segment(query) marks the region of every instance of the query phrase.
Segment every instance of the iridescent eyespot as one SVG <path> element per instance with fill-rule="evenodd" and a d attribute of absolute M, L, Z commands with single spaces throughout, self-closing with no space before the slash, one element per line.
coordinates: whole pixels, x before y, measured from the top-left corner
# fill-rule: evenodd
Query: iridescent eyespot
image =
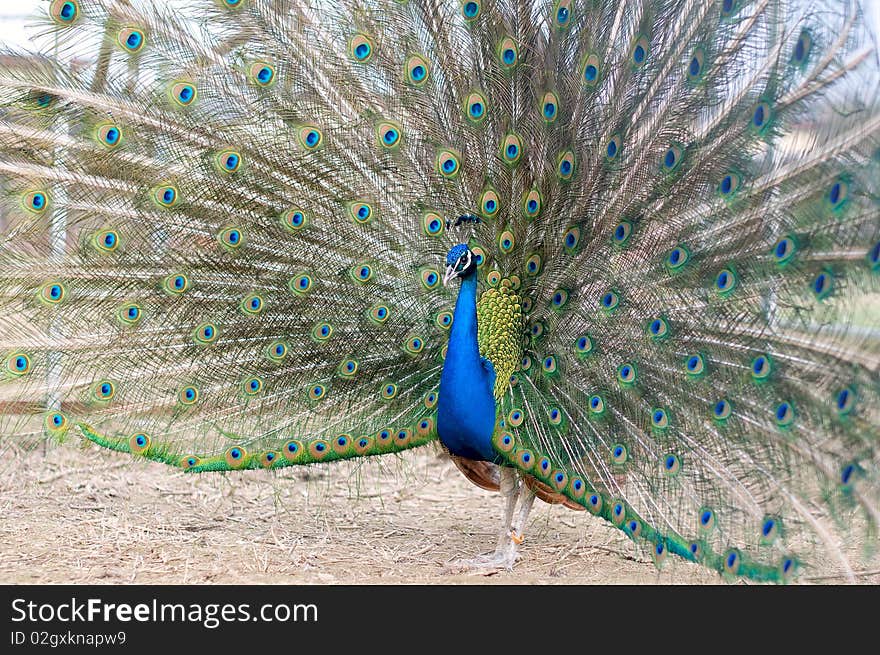
<path fill-rule="evenodd" d="M 200 458 L 193 455 L 189 455 L 181 458 L 179 465 L 184 469 L 189 470 L 194 468 L 198 466 L 201 462 Z"/>
<path fill-rule="evenodd" d="M 568 181 L 572 179 L 575 171 L 575 154 L 571 151 L 565 151 L 559 155 L 557 162 L 557 177 L 562 181 Z"/>
<path fill-rule="evenodd" d="M 319 322 L 311 329 L 311 335 L 313 339 L 319 342 L 324 342 L 331 338 L 333 331 L 333 326 L 326 322 Z"/>
<path fill-rule="evenodd" d="M 31 192 L 25 193 L 22 198 L 22 206 L 28 211 L 32 213 L 39 214 L 43 213 L 49 207 L 49 197 L 44 191 L 32 191 Z"/>
<path fill-rule="evenodd" d="M 371 280 L 374 275 L 373 267 L 366 263 L 354 265 L 350 270 L 350 275 L 356 282 L 365 283 Z"/>
<path fill-rule="evenodd" d="M 526 274 L 530 277 L 534 277 L 540 274 L 543 262 L 541 256 L 537 254 L 532 254 L 526 261 Z"/>
<path fill-rule="evenodd" d="M 510 230 L 504 230 L 499 236 L 499 248 L 502 254 L 509 254 L 514 248 L 516 244 L 515 238 L 513 234 Z"/>
<path fill-rule="evenodd" d="M 260 457 L 260 464 L 265 468 L 271 468 L 275 466 L 279 460 L 278 459 L 278 454 L 274 451 L 268 451 L 263 453 Z"/>
<path fill-rule="evenodd" d="M 838 179 L 829 186 L 825 198 L 828 205 L 836 214 L 845 204 L 849 195 L 849 184 L 844 180 Z"/>
<path fill-rule="evenodd" d="M 633 539 L 638 538 L 641 534 L 641 522 L 635 519 L 630 519 L 626 524 L 626 530 Z"/>
<path fill-rule="evenodd" d="M 179 273 L 170 275 L 163 279 L 162 285 L 164 292 L 174 295 L 178 295 L 183 293 L 188 290 L 190 285 L 188 277 L 185 275 Z"/>
<path fill-rule="evenodd" d="M 803 66 L 806 62 L 809 56 L 812 45 L 812 38 L 809 32 L 805 30 L 800 33 L 800 34 L 793 50 L 792 60 L 796 66 Z"/>
<path fill-rule="evenodd" d="M 66 431 L 69 426 L 69 420 L 66 415 L 61 412 L 55 411 L 56 412 L 51 412 L 45 416 L 44 425 L 47 431 L 51 434 L 58 436 L 65 431 Z"/>
<path fill-rule="evenodd" d="M 56 305 L 63 301 L 65 296 L 67 295 L 67 290 L 65 286 L 59 282 L 48 282 L 41 287 L 38 296 L 42 302 L 52 305 Z"/>
<path fill-rule="evenodd" d="M 819 273 L 813 280 L 810 285 L 810 287 L 813 293 L 818 300 L 823 300 L 830 296 L 833 290 L 833 276 L 832 272 L 827 270 Z"/>
<path fill-rule="evenodd" d="M 93 235 L 91 242 L 92 244 L 99 253 L 110 253 L 116 250 L 119 245 L 119 236 L 117 232 L 113 230 L 102 230 Z"/>
<path fill-rule="evenodd" d="M 347 453 L 351 443 L 351 437 L 346 434 L 339 434 L 332 441 L 332 448 L 335 453 L 342 455 Z"/>
<path fill-rule="evenodd" d="M 349 215 L 357 224 L 366 224 L 370 222 L 373 217 L 374 211 L 372 205 L 363 201 L 359 201 L 348 204 L 348 211 Z"/>
<path fill-rule="evenodd" d="M 656 429 L 664 429 L 668 427 L 670 422 L 669 420 L 669 416 L 666 409 L 662 408 L 654 408 L 651 413 L 651 425 Z"/>
<path fill-rule="evenodd" d="M 551 297 L 550 305 L 555 309 L 559 310 L 565 307 L 569 299 L 569 294 L 567 290 L 559 288 L 555 291 Z"/>
<path fill-rule="evenodd" d="M 169 91 L 171 99 L 179 106 L 186 107 L 192 104 L 197 99 L 197 90 L 194 84 L 184 81 L 180 81 L 172 84 Z"/>
<path fill-rule="evenodd" d="M 668 555 L 668 549 L 665 543 L 662 540 L 655 543 L 652 552 L 652 556 L 655 566 L 659 569 L 662 567 L 666 560 Z"/>
<path fill-rule="evenodd" d="M 152 192 L 152 198 L 161 208 L 170 208 L 176 205 L 179 200 L 179 194 L 177 188 L 172 185 L 161 185 L 154 188 Z"/>
<path fill-rule="evenodd" d="M 597 515 L 602 511 L 603 505 L 603 499 L 601 495 L 597 493 L 593 493 L 585 497 L 586 503 L 587 508 L 592 514 Z"/>
<path fill-rule="evenodd" d="M 226 451 L 225 456 L 226 463 L 233 468 L 240 468 L 246 463 L 246 453 L 245 449 L 239 446 L 233 446 Z"/>
<path fill-rule="evenodd" d="M 681 162 L 683 155 L 683 148 L 675 143 L 668 148 L 663 157 L 662 163 L 662 167 L 665 172 L 670 172 L 678 168 Z"/>
<path fill-rule="evenodd" d="M 721 180 L 718 186 L 718 192 L 723 198 L 727 199 L 732 198 L 740 187 L 742 179 L 738 173 L 734 172 L 729 172 Z"/>
<path fill-rule="evenodd" d="M 637 370 L 635 365 L 626 361 L 617 368 L 617 379 L 620 384 L 626 386 L 631 386 L 637 381 Z"/>
<path fill-rule="evenodd" d="M 485 251 L 482 247 L 478 246 L 472 246 L 471 251 L 473 254 L 478 269 L 483 267 L 487 260 L 487 255 Z"/>
<path fill-rule="evenodd" d="M 573 0 L 557 0 L 554 6 L 553 13 L 553 18 L 555 26 L 560 29 L 565 29 L 571 24 L 573 9 Z"/>
<path fill-rule="evenodd" d="M 421 353 L 425 346 L 425 342 L 423 338 L 419 336 L 410 336 L 404 343 L 404 350 L 410 354 L 417 354 Z"/>
<path fill-rule="evenodd" d="M 298 207 L 292 207 L 280 215 L 280 219 L 282 226 L 292 232 L 296 233 L 308 224 L 308 216 L 305 211 Z"/>
<path fill-rule="evenodd" d="M 219 338 L 219 331 L 215 325 L 211 323 L 205 323 L 198 326 L 193 333 L 193 338 L 196 343 L 201 345 L 205 345 L 213 343 Z"/>
<path fill-rule="evenodd" d="M 508 425 L 512 427 L 517 427 L 521 425 L 524 419 L 524 413 L 520 408 L 515 408 L 508 413 L 507 420 Z"/>
<path fill-rule="evenodd" d="M 724 399 L 722 399 L 715 402 L 712 406 L 712 410 L 713 418 L 719 421 L 723 421 L 730 417 L 732 413 L 732 406 L 730 402 Z"/>
<path fill-rule="evenodd" d="M 700 530 L 707 532 L 715 528 L 715 513 L 709 507 L 701 507 L 699 512 L 698 523 Z"/>
<path fill-rule="evenodd" d="M 541 211 L 543 203 L 543 199 L 540 193 L 537 189 L 533 189 L 524 195 L 522 207 L 524 216 L 529 219 L 537 217 Z"/>
<path fill-rule="evenodd" d="M 189 406 L 195 404 L 199 398 L 199 391 L 197 387 L 191 385 L 187 385 L 178 390 L 178 401 L 185 406 Z"/>
<path fill-rule="evenodd" d="M 437 154 L 436 164 L 439 174 L 445 178 L 454 178 L 459 174 L 460 168 L 460 155 L 455 151 L 448 149 L 441 149 Z"/>
<path fill-rule="evenodd" d="M 281 451 L 284 458 L 290 461 L 296 461 L 302 457 L 303 451 L 302 442 L 295 440 L 290 440 L 284 444 Z"/>
<path fill-rule="evenodd" d="M 238 9 L 245 5 L 248 0 L 218 0 L 224 6 L 230 9 Z"/>
<path fill-rule="evenodd" d="M 417 54 L 409 56 L 405 65 L 406 76 L 410 84 L 419 87 L 424 86 L 429 78 L 430 72 L 430 67 L 425 58 Z"/>
<path fill-rule="evenodd" d="M 352 358 L 345 358 L 340 364 L 337 370 L 342 377 L 350 378 L 356 375 L 359 367 L 358 361 Z"/>
<path fill-rule="evenodd" d="M 626 507 L 622 501 L 614 500 L 611 509 L 611 518 L 613 523 L 619 527 L 623 526 L 626 520 Z"/>
<path fill-rule="evenodd" d="M 661 317 L 656 317 L 647 324 L 647 331 L 650 337 L 657 340 L 661 339 L 667 336 L 669 331 L 669 326 L 665 319 Z"/>
<path fill-rule="evenodd" d="M 308 397 L 312 400 L 319 400 L 323 398 L 326 394 L 327 389 L 324 385 L 316 384 L 312 385 L 308 388 Z"/>
<path fill-rule="evenodd" d="M 784 401 L 779 403 L 774 410 L 774 416 L 777 426 L 781 428 L 786 428 L 791 426 L 795 418 L 795 411 L 793 406 L 789 401 Z"/>
<path fill-rule="evenodd" d="M 559 408 L 555 407 L 548 408 L 547 414 L 549 423 L 554 426 L 558 426 L 562 425 L 563 421 L 563 415 Z"/>
<path fill-rule="evenodd" d="M 669 477 L 675 477 L 681 470 L 681 458 L 673 453 L 668 454 L 663 456 L 663 474 Z"/>
<path fill-rule="evenodd" d="M 521 137 L 515 133 L 511 133 L 506 135 L 502 141 L 500 149 L 502 160 L 509 165 L 514 165 L 519 162 L 523 154 L 523 143 Z"/>
<path fill-rule="evenodd" d="M 6 370 L 11 376 L 18 377 L 28 374 L 31 370 L 31 361 L 28 355 L 22 352 L 17 352 L 10 355 L 6 358 Z"/>
<path fill-rule="evenodd" d="M 447 311 L 444 311 L 437 314 L 435 318 L 435 324 L 442 329 L 446 330 L 450 328 L 453 320 L 453 316 L 451 312 Z"/>
<path fill-rule="evenodd" d="M 840 475 L 840 483 L 845 489 L 849 489 L 852 487 L 857 469 L 855 464 L 850 463 L 843 466 Z"/>
<path fill-rule="evenodd" d="M 500 202 L 498 194 L 492 189 L 490 188 L 483 191 L 480 198 L 480 211 L 483 216 L 487 218 L 494 218 L 500 210 Z"/>
<path fill-rule="evenodd" d="M 242 162 L 241 154 L 237 151 L 232 149 L 226 149 L 217 154 L 215 161 L 218 170 L 224 173 L 234 173 L 238 171 Z"/>
<path fill-rule="evenodd" d="M 444 231 L 444 222 L 442 218 L 437 212 L 429 211 L 422 216 L 422 225 L 424 234 L 434 237 L 442 235 Z"/>
<path fill-rule="evenodd" d="M 762 381 L 767 379 L 770 375 L 772 371 L 772 363 L 770 357 L 767 355 L 759 355 L 752 360 L 751 365 L 751 376 L 757 381 Z"/>
<path fill-rule="evenodd" d="M 354 443 L 354 449 L 357 454 L 362 455 L 370 451 L 373 444 L 373 438 L 366 435 L 361 435 Z"/>
<path fill-rule="evenodd" d="M 610 312 L 616 309 L 620 303 L 620 296 L 615 290 L 610 290 L 601 296 L 600 301 L 600 305 L 603 311 Z"/>
<path fill-rule="evenodd" d="M 323 131 L 315 125 L 304 125 L 297 130 L 297 133 L 300 144 L 308 151 L 313 151 L 319 148 L 323 145 L 324 138 Z"/>
<path fill-rule="evenodd" d="M 738 550 L 732 549 L 725 553 L 723 560 L 723 566 L 726 573 L 733 575 L 738 574 L 742 561 L 742 557 Z"/>
<path fill-rule="evenodd" d="M 559 97 L 553 92 L 548 90 L 541 99 L 540 108 L 542 117 L 545 122 L 550 123 L 554 122 L 558 116 L 559 106 Z"/>
<path fill-rule="evenodd" d="M 492 439 L 496 447 L 503 452 L 508 453 L 512 452 L 514 449 L 516 444 L 513 435 L 507 432 L 500 432 Z"/>
<path fill-rule="evenodd" d="M 605 156 L 607 160 L 614 160 L 620 152 L 622 142 L 619 135 L 612 135 L 606 144 L 605 149 Z"/>
<path fill-rule="evenodd" d="M 856 401 L 856 394 L 854 389 L 849 387 L 840 390 L 836 395 L 835 400 L 835 408 L 842 417 L 852 412 Z"/>
<path fill-rule="evenodd" d="M 768 102 L 761 101 L 752 107 L 750 114 L 750 128 L 759 133 L 763 132 L 769 124 L 772 117 L 772 109 Z"/>
<path fill-rule="evenodd" d="M 437 405 L 438 395 L 436 391 L 430 391 L 424 396 L 423 403 L 426 408 L 432 409 Z"/>
<path fill-rule="evenodd" d="M 593 343 L 592 338 L 588 335 L 582 335 L 576 339 L 575 344 L 575 350 L 578 354 L 582 356 L 590 353 L 593 349 Z"/>
<path fill-rule="evenodd" d="M 476 20 L 480 15 L 482 8 L 481 0 L 463 0 L 461 12 L 466 22 L 470 22 Z"/>
<path fill-rule="evenodd" d="M 394 149 L 400 145 L 402 138 L 402 133 L 400 125 L 389 121 L 383 121 L 376 127 L 376 133 L 379 145 L 384 148 L 389 149 Z"/>
<path fill-rule="evenodd" d="M 867 251 L 866 258 L 872 271 L 876 272 L 880 271 L 880 240 Z"/>
<path fill-rule="evenodd" d="M 100 380 L 92 385 L 91 390 L 91 394 L 94 399 L 98 401 L 109 401 L 114 397 L 116 390 L 114 383 L 108 380 Z"/>
<path fill-rule="evenodd" d="M 119 321 L 125 325 L 130 326 L 137 324 L 142 319 L 142 311 L 139 305 L 133 303 L 129 303 L 122 306 L 117 310 L 116 315 Z"/>
<path fill-rule="evenodd" d="M 424 288 L 430 290 L 438 288 L 441 282 L 441 278 L 437 270 L 428 266 L 420 271 L 420 282 Z"/>
<path fill-rule="evenodd" d="M 793 558 L 785 556 L 780 562 L 778 569 L 780 575 L 783 582 L 788 582 L 797 574 L 798 567 L 797 563 Z"/>
<path fill-rule="evenodd" d="M 269 87 L 275 82 L 276 76 L 275 67 L 270 63 L 259 61 L 251 64 L 249 68 L 249 77 L 253 83 L 260 87 Z"/>
<path fill-rule="evenodd" d="M 543 322 L 539 320 L 534 320 L 529 329 L 531 336 L 536 339 L 542 336 L 544 332 L 544 326 Z M 527 370 L 527 366 L 522 366 L 523 370 Z"/>
<path fill-rule="evenodd" d="M 630 56 L 632 65 L 636 68 L 641 68 L 646 62 L 650 52 L 650 44 L 647 36 L 641 35 L 633 45 Z"/>
<path fill-rule="evenodd" d="M 129 445 L 130 451 L 135 454 L 141 454 L 147 451 L 151 445 L 151 441 L 149 436 L 143 433 L 136 433 L 129 438 Z"/>
<path fill-rule="evenodd" d="M 542 367 L 544 372 L 548 374 L 553 374 L 557 372 L 558 368 L 556 357 L 553 355 L 548 355 L 543 358 L 542 363 Z"/>
<path fill-rule="evenodd" d="M 245 394 L 251 396 L 257 395 L 263 390 L 264 384 L 263 380 L 259 377 L 253 376 L 245 379 L 242 383 L 242 389 Z"/>
<path fill-rule="evenodd" d="M 384 324 L 388 319 L 390 315 L 390 311 L 386 305 L 376 305 L 368 310 L 367 315 L 370 320 L 378 324 Z"/>
<path fill-rule="evenodd" d="M 695 377 L 702 375 L 705 371 L 705 361 L 701 354 L 693 354 L 686 358 L 685 363 L 685 370 L 688 375 Z"/>
<path fill-rule="evenodd" d="M 380 392 L 382 398 L 386 400 L 392 399 L 397 395 L 398 389 L 397 385 L 392 383 L 387 383 L 382 386 Z"/>
<path fill-rule="evenodd" d="M 363 34 L 357 34 L 349 41 L 349 53 L 358 63 L 365 63 L 369 61 L 373 54 L 374 47 L 370 38 Z"/>
<path fill-rule="evenodd" d="M 496 270 L 491 270 L 486 275 L 486 280 L 487 284 L 491 287 L 497 287 L 501 280 L 501 273 Z"/>
<path fill-rule="evenodd" d="M 527 354 L 524 354 L 521 360 L 520 365 L 520 370 L 525 371 L 529 371 L 531 367 L 532 363 L 531 357 Z M 534 330 L 533 333 L 534 335 Z"/>
<path fill-rule="evenodd" d="M 701 77 L 704 69 L 705 61 L 705 54 L 702 48 L 697 48 L 689 61 L 687 68 L 687 77 L 690 82 L 697 82 Z"/>
<path fill-rule="evenodd" d="M 239 248 L 244 242 L 244 234 L 239 228 L 233 227 L 227 227 L 220 232 L 217 237 L 218 242 L 226 249 L 230 251 L 233 251 Z"/>
<path fill-rule="evenodd" d="M 590 54 L 584 59 L 581 70 L 582 70 L 582 78 L 586 86 L 594 87 L 598 83 L 600 75 L 600 66 L 598 57 L 594 54 Z"/>
<path fill-rule="evenodd" d="M 581 233 L 580 227 L 575 226 L 571 226 L 565 233 L 563 237 L 563 249 L 570 254 L 576 252 L 580 241 Z"/>
<path fill-rule="evenodd" d="M 612 460 L 614 464 L 620 465 L 625 464 L 628 459 L 628 452 L 626 446 L 622 444 L 616 444 L 611 448 Z"/>
<path fill-rule="evenodd" d="M 599 415 L 604 413 L 605 409 L 605 405 L 604 400 L 601 395 L 597 394 L 592 394 L 589 398 L 587 402 L 589 411 L 595 415 Z"/>
<path fill-rule="evenodd" d="M 672 249 L 667 256 L 665 260 L 665 266 L 672 272 L 680 271 L 690 259 L 690 252 L 686 247 L 679 245 Z"/>
<path fill-rule="evenodd" d="M 727 18 L 731 16 L 738 8 L 738 4 L 737 0 L 722 0 L 721 15 L 723 18 Z"/>
<path fill-rule="evenodd" d="M 730 294 L 736 286 L 738 279 L 735 271 L 731 268 L 724 268 L 715 276 L 715 289 L 718 294 L 724 296 Z"/>
<path fill-rule="evenodd" d="M 519 57 L 518 47 L 511 37 L 505 37 L 499 44 L 497 51 L 499 62 L 503 70 L 508 71 L 512 69 L 517 65 Z"/>
<path fill-rule="evenodd" d="M 787 264 L 797 251 L 797 244 L 793 237 L 788 236 L 780 239 L 773 248 L 773 259 L 780 265 Z"/>
<path fill-rule="evenodd" d="M 628 221 L 623 220 L 619 223 L 612 232 L 611 238 L 613 243 L 618 246 L 623 246 L 628 240 L 632 231 L 632 224 Z"/>
<path fill-rule="evenodd" d="M 98 142 L 109 149 L 114 149 L 122 143 L 122 132 L 120 128 L 114 124 L 105 123 L 100 125 L 96 128 L 95 137 Z"/>
<path fill-rule="evenodd" d="M 307 274 L 301 274 L 289 280 L 288 287 L 295 295 L 300 296 L 304 295 L 312 289 L 313 281 L 311 277 Z"/>
<path fill-rule="evenodd" d="M 248 315 L 258 315 L 264 310 L 264 303 L 262 297 L 257 294 L 252 294 L 244 297 L 239 306 L 241 311 Z"/>
<path fill-rule="evenodd" d="M 77 19 L 80 11 L 78 2 L 74 0 L 53 0 L 49 7 L 49 14 L 55 22 L 61 25 L 68 26 L 74 23 Z"/>

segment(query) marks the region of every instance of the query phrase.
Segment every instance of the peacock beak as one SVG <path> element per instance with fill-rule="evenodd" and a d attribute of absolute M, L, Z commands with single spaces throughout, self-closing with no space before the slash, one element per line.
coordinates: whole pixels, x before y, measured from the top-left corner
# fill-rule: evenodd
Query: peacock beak
<path fill-rule="evenodd" d="M 447 266 L 442 281 L 443 285 L 447 286 L 450 280 L 456 277 L 457 273 L 456 269 L 458 262 L 456 264 Z"/>

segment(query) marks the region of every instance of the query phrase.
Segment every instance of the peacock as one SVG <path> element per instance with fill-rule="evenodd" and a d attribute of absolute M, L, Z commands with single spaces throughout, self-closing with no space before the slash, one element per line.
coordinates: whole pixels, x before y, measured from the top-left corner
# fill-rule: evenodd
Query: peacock
<path fill-rule="evenodd" d="M 461 571 L 513 568 L 535 498 L 585 512 L 615 526 L 660 567 L 679 560 L 702 565 L 728 579 L 785 582 L 810 569 L 854 580 L 859 563 L 876 556 L 880 515 L 880 69 L 861 7 L 850 0 L 196 0 L 175 8 L 144 0 L 50 0 L 35 38 L 37 54 L 4 53 L 0 70 L 0 434 L 3 440 L 73 438 L 194 473 L 272 469 L 392 454 L 438 441 L 468 481 L 502 495 L 503 516 L 494 553 L 453 563 Z"/>

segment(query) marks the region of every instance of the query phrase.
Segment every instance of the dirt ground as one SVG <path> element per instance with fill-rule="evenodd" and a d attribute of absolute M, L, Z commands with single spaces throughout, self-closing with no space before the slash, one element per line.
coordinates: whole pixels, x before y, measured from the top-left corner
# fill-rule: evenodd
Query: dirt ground
<path fill-rule="evenodd" d="M 0 583 L 235 583 L 360 584 L 364 583 L 501 584 L 701 584 L 722 583 L 721 577 L 683 561 L 658 571 L 645 553 L 636 552 L 631 542 L 611 526 L 587 513 L 537 503 L 528 525 L 521 559 L 513 569 L 488 576 L 446 573 L 445 563 L 492 550 L 501 513 L 501 496 L 481 490 L 464 479 L 446 456 L 429 447 L 393 456 L 280 472 L 250 471 L 224 475 L 188 475 L 164 466 L 92 448 L 85 452 L 69 445 L 51 448 L 48 453 L 7 450 L 0 475 Z"/>

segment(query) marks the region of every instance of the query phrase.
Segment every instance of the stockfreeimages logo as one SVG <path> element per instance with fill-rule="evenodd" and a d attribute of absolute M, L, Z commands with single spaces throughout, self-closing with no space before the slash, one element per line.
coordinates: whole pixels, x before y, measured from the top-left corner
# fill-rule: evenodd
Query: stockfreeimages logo
<path fill-rule="evenodd" d="M 184 623 L 199 624 L 208 629 L 214 629 L 224 623 L 247 622 L 287 623 L 292 622 L 316 623 L 318 619 L 318 607 L 313 604 L 299 604 L 281 603 L 260 605 L 255 611 L 249 603 L 238 604 L 226 603 L 161 603 L 154 599 L 149 603 L 105 603 L 101 598 L 90 598 L 84 601 L 72 597 L 69 602 L 38 603 L 21 598 L 12 600 L 12 622 L 48 623 L 52 622 L 71 623 L 121 622 L 160 623 Z"/>

